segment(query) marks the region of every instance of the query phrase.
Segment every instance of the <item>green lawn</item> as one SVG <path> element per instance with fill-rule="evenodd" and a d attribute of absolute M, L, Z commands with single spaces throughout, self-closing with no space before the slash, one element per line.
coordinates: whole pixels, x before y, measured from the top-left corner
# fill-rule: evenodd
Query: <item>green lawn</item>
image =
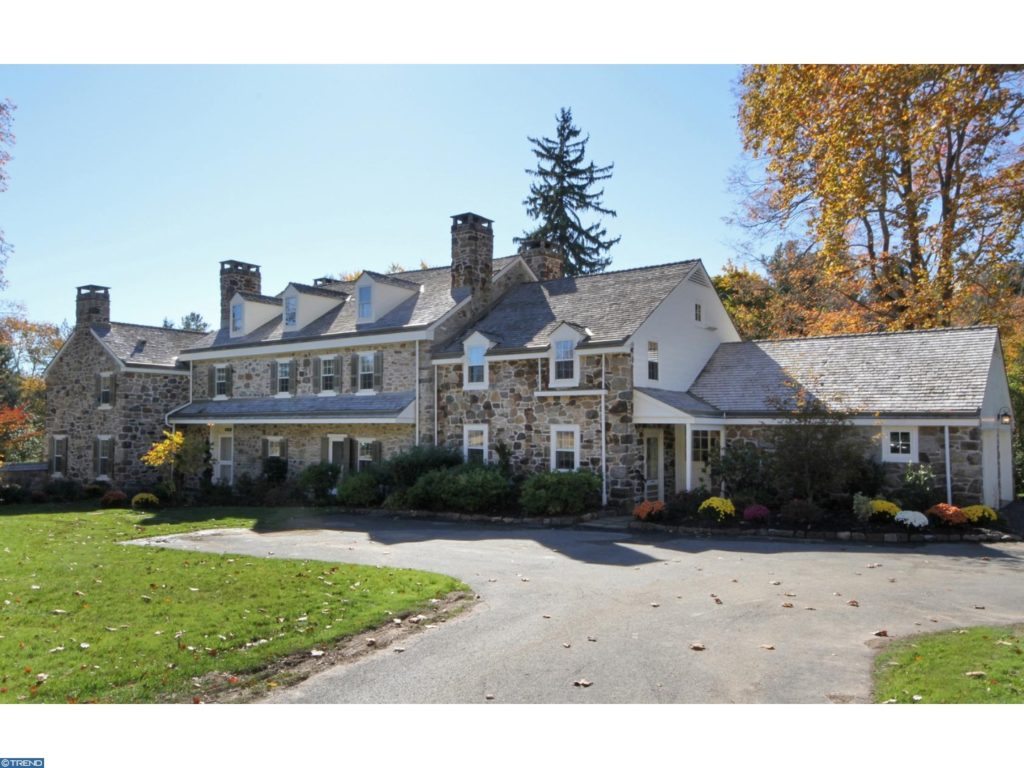
<path fill-rule="evenodd" d="M 38 505 L 0 509 L 0 702 L 143 702 L 185 700 L 225 685 L 245 685 L 246 676 L 289 654 L 325 648 L 340 639 L 426 607 L 430 600 L 467 587 L 448 577 L 424 572 L 318 562 L 210 555 L 117 544 L 122 540 L 215 527 L 252 527 L 271 530 L 294 511 L 207 509 L 148 515 L 125 510 L 81 511 L 42 511 Z"/>
<path fill-rule="evenodd" d="M 980 627 L 911 638 L 895 642 L 877 658 L 875 673 L 875 701 L 882 702 L 894 700 L 900 703 L 1024 703 L 1024 625 L 1009 627 Z"/>

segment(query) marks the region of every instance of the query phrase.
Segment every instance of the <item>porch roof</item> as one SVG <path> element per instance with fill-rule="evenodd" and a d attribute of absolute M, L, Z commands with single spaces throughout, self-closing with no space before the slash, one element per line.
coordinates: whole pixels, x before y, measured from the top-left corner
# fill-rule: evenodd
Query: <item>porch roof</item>
<path fill-rule="evenodd" d="M 723 418 L 723 413 L 703 400 L 688 392 L 675 391 L 637 386 L 636 391 L 679 413 L 683 417 Z M 638 421 L 643 417 L 643 402 L 639 398 L 636 405 Z M 648 415 L 656 420 L 658 411 L 664 412 L 664 409 L 654 408 Z"/>
<path fill-rule="evenodd" d="M 248 423 L 404 423 L 413 421 L 412 408 L 416 394 L 411 391 L 381 393 L 369 395 L 345 394 L 324 396 L 269 397 L 195 401 L 170 414 L 167 419 L 171 424 L 225 423 L 243 422 Z"/>

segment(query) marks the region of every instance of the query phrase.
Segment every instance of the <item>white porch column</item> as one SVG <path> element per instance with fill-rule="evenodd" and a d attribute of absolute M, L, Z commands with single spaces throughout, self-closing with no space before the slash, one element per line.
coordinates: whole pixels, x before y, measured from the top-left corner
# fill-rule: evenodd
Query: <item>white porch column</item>
<path fill-rule="evenodd" d="M 692 490 L 692 433 L 693 425 L 686 425 L 686 431 L 685 454 L 685 489 L 688 491 Z"/>
<path fill-rule="evenodd" d="M 686 459 L 685 443 L 687 436 L 686 425 L 676 424 L 674 427 L 674 463 L 675 467 L 674 476 L 674 485 L 675 493 L 680 492 L 684 487 L 686 472 L 685 467 Z"/>
<path fill-rule="evenodd" d="M 944 426 L 944 445 L 946 492 L 946 503 L 952 505 L 952 475 L 949 428 L 948 424 Z"/>

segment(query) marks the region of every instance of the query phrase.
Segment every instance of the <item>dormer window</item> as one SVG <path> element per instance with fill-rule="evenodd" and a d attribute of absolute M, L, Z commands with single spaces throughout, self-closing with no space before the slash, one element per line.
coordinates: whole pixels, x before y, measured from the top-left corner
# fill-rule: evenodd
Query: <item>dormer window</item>
<path fill-rule="evenodd" d="M 575 380 L 574 352 L 574 343 L 570 340 L 560 340 L 555 343 L 555 360 L 554 377 L 556 381 L 571 381 Z"/>
<path fill-rule="evenodd" d="M 297 320 L 298 298 L 294 296 L 289 296 L 284 299 L 284 325 L 287 327 L 293 327 L 297 325 Z"/>
<path fill-rule="evenodd" d="M 372 319 L 372 286 L 360 286 L 358 289 L 358 316 L 359 320 L 368 320 Z"/>
<path fill-rule="evenodd" d="M 243 331 L 244 323 L 243 321 L 244 317 L 244 305 L 240 303 L 232 306 L 231 309 L 231 333 L 240 333 Z"/>
<path fill-rule="evenodd" d="M 485 358 L 485 347 L 481 345 L 474 345 L 467 348 L 466 356 L 465 388 L 469 389 L 480 388 L 486 388 L 487 384 L 487 368 Z"/>

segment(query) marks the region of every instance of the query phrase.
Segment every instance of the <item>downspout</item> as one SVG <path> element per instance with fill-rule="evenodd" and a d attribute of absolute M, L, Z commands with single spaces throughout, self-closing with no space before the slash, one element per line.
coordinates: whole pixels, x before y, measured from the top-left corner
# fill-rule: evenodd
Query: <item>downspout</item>
<path fill-rule="evenodd" d="M 415 343 L 415 367 L 414 371 L 415 393 L 415 428 L 414 445 L 419 446 L 420 442 L 420 381 L 419 377 L 420 369 L 420 357 L 419 353 L 420 347 L 420 343 L 418 338 Z"/>
<path fill-rule="evenodd" d="M 602 478 L 602 506 L 607 508 L 608 500 L 608 484 L 606 450 L 606 425 L 607 421 L 606 402 L 606 379 L 605 364 L 606 354 L 601 354 L 601 375 L 602 379 L 601 384 L 602 388 L 601 393 L 601 456 Z"/>
<path fill-rule="evenodd" d="M 945 473 L 947 502 L 945 503 L 952 505 L 952 473 L 950 453 L 949 424 L 944 425 L 944 445 Z"/>

